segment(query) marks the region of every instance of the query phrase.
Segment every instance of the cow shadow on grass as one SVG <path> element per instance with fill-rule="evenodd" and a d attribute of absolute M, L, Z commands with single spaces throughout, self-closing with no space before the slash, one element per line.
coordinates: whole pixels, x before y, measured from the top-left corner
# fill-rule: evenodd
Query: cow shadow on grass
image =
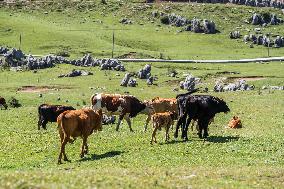
<path fill-rule="evenodd" d="M 190 142 L 191 140 L 186 141 L 184 140 L 172 139 L 174 140 L 171 140 L 167 142 L 163 141 L 157 143 L 160 145 L 168 145 L 181 143 Z"/>
<path fill-rule="evenodd" d="M 111 152 L 107 152 L 102 154 L 93 154 L 88 156 L 90 157 L 85 157 L 78 161 L 91 161 L 103 159 L 108 158 L 110 158 L 121 155 L 121 154 L 125 152 L 121 151 L 109 151 Z"/>
<path fill-rule="evenodd" d="M 233 142 L 239 140 L 239 137 L 237 136 L 210 136 L 206 139 L 205 140 L 205 141 L 215 143 L 224 143 Z"/>

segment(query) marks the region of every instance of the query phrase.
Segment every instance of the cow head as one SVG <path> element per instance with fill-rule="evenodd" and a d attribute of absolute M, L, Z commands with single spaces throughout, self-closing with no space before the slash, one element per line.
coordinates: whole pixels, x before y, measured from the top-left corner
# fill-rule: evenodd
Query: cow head
<path fill-rule="evenodd" d="M 225 101 L 221 99 L 219 99 L 217 103 L 218 104 L 217 109 L 218 114 L 220 112 L 222 112 L 226 113 L 230 112 L 230 110 Z"/>
<path fill-rule="evenodd" d="M 149 115 L 150 114 L 151 115 L 155 113 L 154 109 L 150 101 L 146 100 L 144 100 L 143 104 L 145 105 L 145 109 L 141 111 L 141 113 Z"/>
<path fill-rule="evenodd" d="M 99 94 L 98 93 L 94 94 L 91 98 L 91 102 L 92 106 L 90 107 L 94 110 L 98 110 L 101 109 L 102 98 L 102 94 Z"/>

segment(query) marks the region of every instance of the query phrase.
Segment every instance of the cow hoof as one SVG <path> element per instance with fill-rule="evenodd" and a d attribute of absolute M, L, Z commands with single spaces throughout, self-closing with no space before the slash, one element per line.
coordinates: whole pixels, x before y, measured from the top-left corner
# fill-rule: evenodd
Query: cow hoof
<path fill-rule="evenodd" d="M 60 165 L 63 163 L 60 161 L 59 160 L 57 164 Z"/>
<path fill-rule="evenodd" d="M 174 138 L 178 138 L 178 134 L 176 132 L 174 135 Z"/>
<path fill-rule="evenodd" d="M 198 133 L 198 136 L 201 140 L 202 138 L 202 134 L 200 133 Z"/>
<path fill-rule="evenodd" d="M 184 141 L 188 141 L 189 140 L 188 137 L 184 137 L 183 139 Z"/>
<path fill-rule="evenodd" d="M 64 157 L 64 161 L 69 162 L 71 161 L 66 157 L 65 159 Z"/>

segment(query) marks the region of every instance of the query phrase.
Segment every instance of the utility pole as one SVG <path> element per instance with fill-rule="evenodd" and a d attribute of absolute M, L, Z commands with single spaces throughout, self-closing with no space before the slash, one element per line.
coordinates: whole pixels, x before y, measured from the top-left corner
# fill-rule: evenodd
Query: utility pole
<path fill-rule="evenodd" d="M 19 51 L 21 49 L 22 37 L 21 33 L 20 32 L 19 43 Z"/>
<path fill-rule="evenodd" d="M 114 56 L 114 42 L 115 40 L 114 31 L 113 29 L 112 40 L 112 59 Z"/>

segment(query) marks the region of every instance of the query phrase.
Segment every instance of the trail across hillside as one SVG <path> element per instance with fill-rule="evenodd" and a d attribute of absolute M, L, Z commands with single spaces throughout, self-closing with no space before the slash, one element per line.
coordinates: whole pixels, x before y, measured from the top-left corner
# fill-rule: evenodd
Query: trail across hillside
<path fill-rule="evenodd" d="M 284 57 L 270 57 L 268 58 L 262 58 L 248 59 L 230 60 L 173 60 L 155 59 L 118 59 L 119 61 L 126 62 L 158 62 L 175 63 L 243 63 L 260 62 L 265 62 L 280 61 L 284 61 Z"/>

